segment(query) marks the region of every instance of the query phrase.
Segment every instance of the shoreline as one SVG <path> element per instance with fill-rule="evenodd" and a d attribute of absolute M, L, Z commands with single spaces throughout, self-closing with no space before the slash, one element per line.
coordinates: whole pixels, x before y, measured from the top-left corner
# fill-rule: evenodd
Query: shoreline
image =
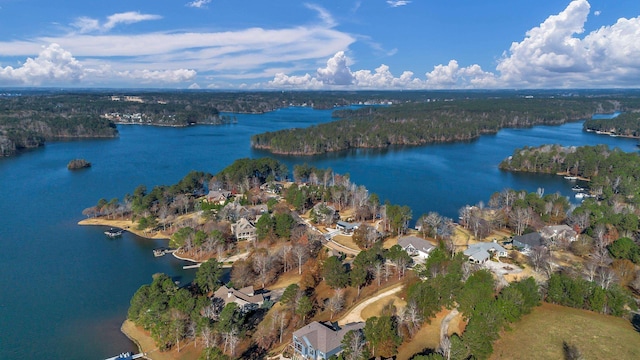
<path fill-rule="evenodd" d="M 590 178 L 586 178 L 578 176 L 575 176 L 577 180 L 588 182 L 592 181 L 591 180 Z M 559 172 L 555 174 L 561 176 L 573 176 L 575 175 L 572 175 L 567 172 Z"/>
<path fill-rule="evenodd" d="M 127 319 L 126 319 L 121 326 L 120 331 L 132 342 L 137 346 L 138 352 L 143 354 L 143 359 L 153 360 L 147 357 L 147 352 L 145 352 L 138 338 L 134 336 L 133 332 L 131 328 L 135 328 L 136 326 L 134 323 Z"/>
<path fill-rule="evenodd" d="M 174 348 L 167 351 L 161 351 L 159 350 L 150 334 L 145 330 L 139 327 L 129 319 L 126 319 L 121 326 L 121 332 L 137 346 L 139 352 L 143 354 L 143 358 L 149 360 L 174 360 L 179 359 L 190 360 L 194 360 L 198 359 L 203 349 L 202 345 L 195 346 L 194 341 L 186 341 L 181 344 L 181 351 L 179 352 Z"/>
<path fill-rule="evenodd" d="M 134 225 L 137 225 L 130 220 L 124 219 L 108 219 L 100 217 L 95 217 L 91 218 L 84 219 L 78 222 L 78 225 L 85 226 L 105 226 L 122 229 L 132 233 L 140 237 L 148 239 L 152 239 L 169 240 L 170 237 L 160 232 L 150 233 L 145 232 L 141 230 L 136 229 Z"/>

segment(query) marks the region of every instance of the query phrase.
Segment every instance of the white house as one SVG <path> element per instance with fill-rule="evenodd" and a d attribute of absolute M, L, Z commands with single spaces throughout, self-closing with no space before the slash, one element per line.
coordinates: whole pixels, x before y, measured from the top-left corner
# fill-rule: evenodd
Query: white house
<path fill-rule="evenodd" d="M 424 239 L 413 236 L 405 236 L 398 239 L 398 243 L 410 256 L 415 257 L 422 261 L 426 260 L 431 252 L 435 247 L 431 243 Z"/>

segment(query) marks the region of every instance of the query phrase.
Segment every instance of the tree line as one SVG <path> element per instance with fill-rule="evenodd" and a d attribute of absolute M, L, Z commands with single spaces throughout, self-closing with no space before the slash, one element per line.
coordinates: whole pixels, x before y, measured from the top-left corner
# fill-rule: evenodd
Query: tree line
<path fill-rule="evenodd" d="M 612 119 L 589 119 L 584 122 L 583 127 L 584 130 L 591 131 L 605 132 L 614 135 L 630 137 L 640 137 L 640 114 L 637 112 L 626 112 L 628 113 L 623 113 Z"/>
<path fill-rule="evenodd" d="M 251 143 L 254 148 L 264 149 L 281 154 L 311 155 L 344 150 L 354 148 L 384 148 L 396 145 L 407 145 L 414 146 L 442 142 L 466 141 L 474 139 L 483 134 L 492 134 L 505 127 L 528 127 L 541 124 L 556 125 L 589 117 L 598 109 L 615 107 L 614 103 L 608 100 L 587 98 L 569 99 L 481 98 L 483 99 L 460 99 L 444 101 L 394 104 L 390 106 L 366 107 L 354 110 L 348 109 L 334 111 L 334 116 L 343 119 L 334 122 L 312 126 L 304 129 L 297 128 L 259 134 L 252 136 Z"/>

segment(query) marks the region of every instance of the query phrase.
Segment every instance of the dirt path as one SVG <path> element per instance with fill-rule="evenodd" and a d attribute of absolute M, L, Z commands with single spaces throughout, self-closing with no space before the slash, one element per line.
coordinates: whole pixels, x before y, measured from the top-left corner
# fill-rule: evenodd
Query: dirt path
<path fill-rule="evenodd" d="M 392 288 L 374 296 L 360 303 L 347 314 L 337 322 L 341 325 L 356 322 L 360 322 L 365 320 L 361 316 L 362 311 L 368 306 L 373 303 L 379 300 L 396 293 L 402 290 L 403 286 L 402 284 L 398 284 Z"/>
<path fill-rule="evenodd" d="M 459 312 L 457 308 L 455 308 L 443 319 L 441 323 L 440 338 L 440 342 L 442 343 L 443 338 L 448 335 L 449 331 L 449 324 L 453 318 L 459 314 Z"/>

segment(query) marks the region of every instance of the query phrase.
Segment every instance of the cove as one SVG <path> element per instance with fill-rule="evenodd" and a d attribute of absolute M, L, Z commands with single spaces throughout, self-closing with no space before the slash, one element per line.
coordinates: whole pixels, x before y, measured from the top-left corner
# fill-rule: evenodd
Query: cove
<path fill-rule="evenodd" d="M 94 205 L 101 198 L 120 198 L 140 184 L 148 186 L 175 183 L 192 169 L 216 173 L 238 158 L 272 156 L 267 153 L 250 149 L 250 136 L 261 132 L 293 127 L 301 127 L 331 121 L 331 111 L 318 111 L 307 108 L 287 108 L 261 115 L 236 114 L 238 124 L 177 128 L 119 125 L 120 137 L 116 139 L 48 143 L 45 147 L 12 158 L 0 159 L 0 242 L 4 256 L 0 269 L 0 359 L 40 359 L 44 358 L 101 359 L 136 349 L 118 330 L 125 318 L 130 298 L 140 285 L 150 282 L 153 273 L 164 272 L 184 284 L 192 279 L 195 271 L 181 269 L 185 263 L 170 256 L 154 258 L 152 248 L 166 245 L 166 241 L 142 239 L 127 233 L 120 239 L 109 239 L 103 234 L 104 228 L 77 226 L 84 208 Z M 557 126 L 541 126 L 528 129 L 509 129 L 465 143 L 439 144 L 420 147 L 377 150 L 354 150 L 312 157 L 273 156 L 289 165 L 289 169 L 304 162 L 340 173 L 349 173 L 353 182 L 364 185 L 382 199 L 412 207 L 414 220 L 424 213 L 434 211 L 456 219 L 459 207 L 487 200 L 492 193 L 508 187 L 533 191 L 540 187 L 547 193 L 558 192 L 570 197 L 572 184 L 559 176 L 504 173 L 497 168 L 498 163 L 519 147 L 555 143 L 567 146 L 606 144 L 627 151 L 636 151 L 636 140 L 598 135 L 582 131 L 582 122 Z M 67 171 L 66 165 L 72 158 L 84 158 L 93 164 L 92 168 L 74 172 Z"/>

